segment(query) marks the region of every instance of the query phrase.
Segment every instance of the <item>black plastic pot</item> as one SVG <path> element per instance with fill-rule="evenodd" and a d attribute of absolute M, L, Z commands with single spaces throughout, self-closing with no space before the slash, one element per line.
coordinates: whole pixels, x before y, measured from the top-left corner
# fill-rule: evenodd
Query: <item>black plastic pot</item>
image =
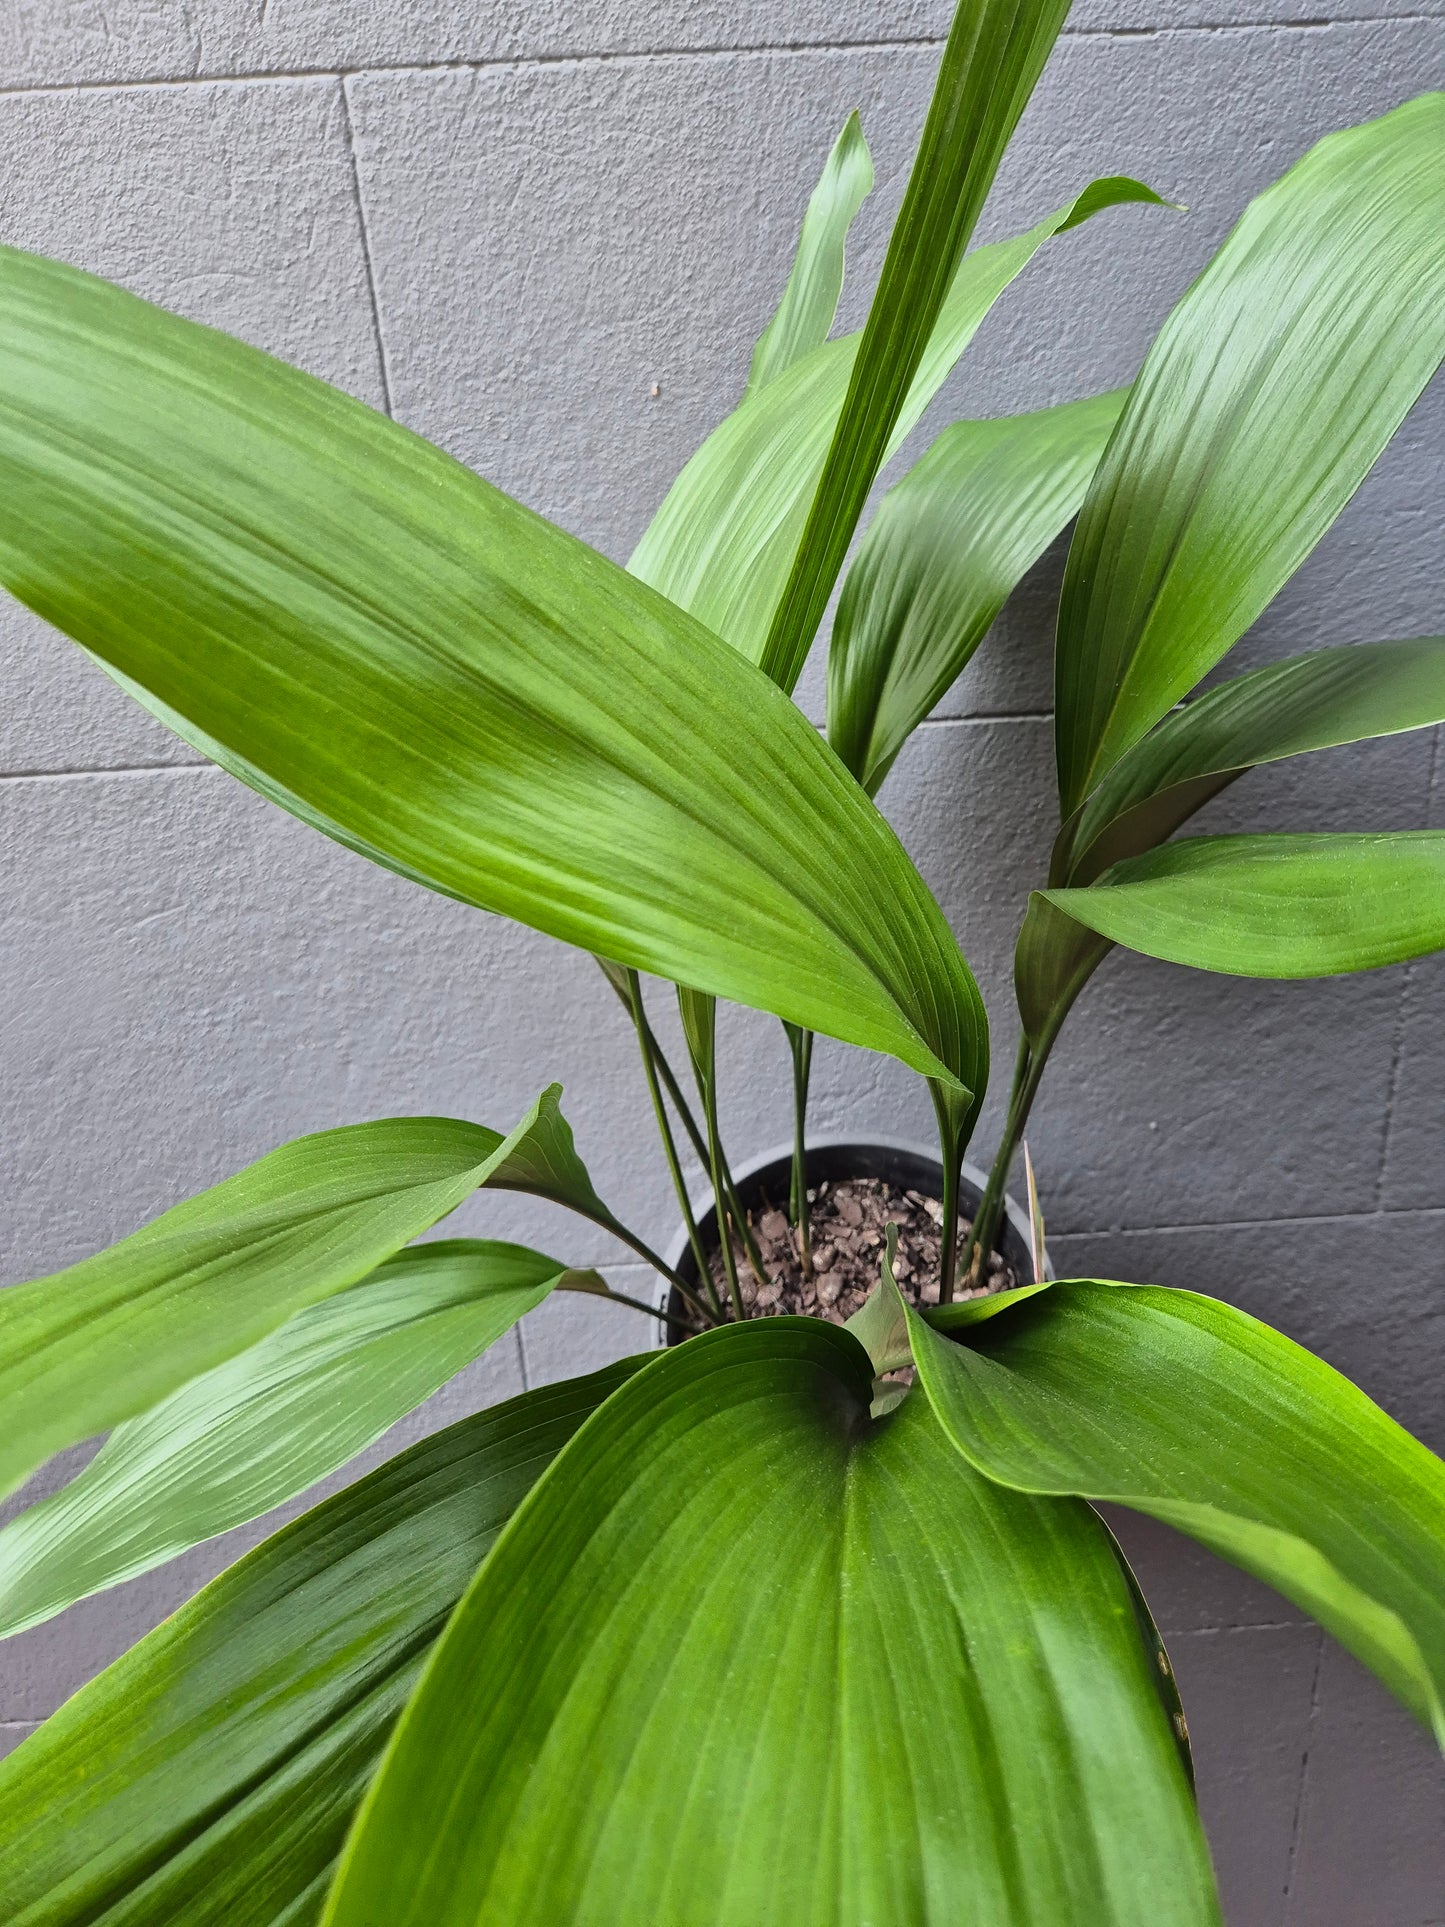
<path fill-rule="evenodd" d="M 936 1199 L 942 1193 L 942 1167 L 935 1153 L 900 1140 L 827 1137 L 807 1145 L 808 1186 L 854 1178 L 876 1178 Z M 752 1214 L 766 1205 L 785 1209 L 791 1186 L 792 1147 L 771 1151 L 734 1172 L 741 1208 Z M 997 1247 L 1021 1281 L 1033 1276 L 1028 1220 L 1021 1207 L 1009 1197 Z M 668 1261 L 690 1287 L 699 1284 L 696 1265 L 685 1228 L 680 1228 L 667 1254 Z M 983 1193 L 987 1174 L 965 1162 L 960 1179 L 961 1217 L 970 1219 Z M 698 1227 L 705 1247 L 710 1248 L 718 1240 L 712 1203 L 698 1214 Z M 674 1287 L 668 1294 L 667 1309 L 673 1318 L 686 1318 L 686 1307 Z M 666 1325 L 667 1344 L 681 1343 L 686 1333 L 679 1324 Z"/>

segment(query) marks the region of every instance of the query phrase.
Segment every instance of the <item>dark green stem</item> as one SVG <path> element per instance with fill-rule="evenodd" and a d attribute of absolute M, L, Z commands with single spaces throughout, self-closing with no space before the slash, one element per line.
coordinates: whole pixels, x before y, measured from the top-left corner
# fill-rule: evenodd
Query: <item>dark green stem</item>
<path fill-rule="evenodd" d="M 595 1221 L 631 1248 L 665 1278 L 700 1318 L 710 1325 L 719 1321 L 701 1301 L 678 1272 L 638 1236 L 610 1215 L 596 1217 Z"/>
<path fill-rule="evenodd" d="M 789 1216 L 797 1228 L 800 1265 L 803 1279 L 812 1277 L 812 1261 L 806 1155 L 806 1119 L 813 1039 L 812 1031 L 785 1023 L 793 1064 L 794 1137 Z"/>
<path fill-rule="evenodd" d="M 654 1114 L 677 1200 L 683 1216 L 700 1286 L 707 1292 L 715 1316 L 721 1317 L 721 1310 L 679 1162 L 675 1141 L 658 1082 L 657 1054 L 643 1006 L 640 979 L 636 970 L 628 970 L 627 976 L 632 1002 L 631 1006 Z"/>
<path fill-rule="evenodd" d="M 702 1082 L 702 1091 L 708 1135 L 709 1163 L 715 1199 L 720 1248 L 727 1286 L 736 1319 L 741 1322 L 745 1316 L 729 1225 L 729 1214 L 726 1208 L 721 1149 L 717 1115 L 715 1079 L 710 1078 Z"/>
<path fill-rule="evenodd" d="M 1026 1039 L 1020 1043 L 1003 1134 L 975 1217 L 964 1255 L 966 1286 L 974 1290 L 987 1281 L 988 1260 L 992 1254 L 1004 1209 L 1010 1170 L 1040 1084 L 1053 1038 L 1051 1034 L 1042 1039 L 1037 1049 L 1031 1048 Z"/>
<path fill-rule="evenodd" d="M 605 1294 L 590 1293 L 586 1295 L 603 1296 L 607 1300 L 648 1315 L 664 1323 L 691 1332 L 692 1324 L 687 1320 L 609 1287 Z"/>

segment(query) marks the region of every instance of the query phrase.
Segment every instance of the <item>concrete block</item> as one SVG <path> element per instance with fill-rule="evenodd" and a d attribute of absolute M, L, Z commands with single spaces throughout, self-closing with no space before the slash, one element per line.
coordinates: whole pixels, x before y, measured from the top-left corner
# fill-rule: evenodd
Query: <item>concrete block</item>
<path fill-rule="evenodd" d="M 10 988 L 4 1138 L 10 1149 L 6 1266 L 11 1277 L 43 1274 L 115 1240 L 165 1207 L 301 1132 L 395 1113 L 461 1115 L 508 1128 L 555 1076 L 567 1084 L 566 1107 L 602 1195 L 629 1221 L 668 1229 L 673 1211 L 664 1168 L 651 1152 L 645 1094 L 629 1025 L 590 958 L 402 882 L 304 828 L 214 770 L 19 781 L 7 785 L 0 850 L 8 883 L 2 924 Z M 512 1194 L 493 1193 L 462 1208 L 452 1228 L 520 1238 L 581 1265 L 617 1254 L 609 1238 Z"/>
<path fill-rule="evenodd" d="M 1331 1641 L 1325 1641 L 1316 1715 L 1311 1727 L 1294 1865 L 1284 1927 L 1433 1927 L 1445 1917 L 1445 1766 L 1428 1736 L 1367 1672 Z"/>
<path fill-rule="evenodd" d="M 1214 1864 L 1227 1927 L 1282 1927 L 1304 1750 L 1308 1734 L 1321 1634 L 1309 1626 L 1224 1628 L 1185 1634 L 1169 1640 L 1169 1649 L 1190 1729 L 1200 1811 Z"/>
<path fill-rule="evenodd" d="M 804 50 L 875 41 L 940 44 L 952 14 L 948 0 L 855 0 L 831 8 L 818 0 L 709 0 L 688 7 L 675 0 L 648 6 L 637 0 L 538 0 L 473 7 L 460 0 L 402 0 L 394 6 L 355 7 L 338 0 L 192 0 L 180 8 L 155 0 L 68 0 L 58 9 L 40 0 L 16 0 L 0 26 L 0 86 L 23 87 L 344 68 L 638 57 L 678 50 L 717 54 L 773 46 Z M 1410 0 L 1332 0 L 1321 15 L 1316 0 L 1231 0 L 1221 9 L 1204 0 L 1079 0 L 1065 28 L 1066 36 L 1119 32 L 1150 34 L 1197 26 L 1213 33 L 1232 24 L 1295 22 L 1317 26 L 1335 19 L 1388 17 L 1413 11 Z"/>
<path fill-rule="evenodd" d="M 0 238 L 97 272 L 189 317 L 227 330 L 379 405 L 383 396 L 353 173 L 338 82 L 314 81 L 0 97 L 0 138 L 7 160 L 0 186 Z M 74 646 L 5 597 L 0 617 L 0 773 L 194 762 L 196 756 L 116 689 Z"/>

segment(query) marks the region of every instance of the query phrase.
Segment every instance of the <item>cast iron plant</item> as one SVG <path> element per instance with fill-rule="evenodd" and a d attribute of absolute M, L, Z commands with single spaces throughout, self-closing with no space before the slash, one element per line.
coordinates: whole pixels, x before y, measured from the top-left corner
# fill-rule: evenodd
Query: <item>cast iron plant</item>
<path fill-rule="evenodd" d="M 1387 965 L 1445 945 L 1445 833 L 1173 836 L 1203 801 L 1256 764 L 1445 718 L 1445 640 L 1376 641 L 1293 656 L 1191 695 L 1310 552 L 1364 477 L 1445 353 L 1445 95 L 1325 139 L 1255 202 L 1161 329 L 1131 387 L 1026 415 L 955 423 L 882 501 L 844 578 L 829 654 L 827 741 L 790 699 L 875 483 L 1008 283 L 1068 228 L 1149 188 L 1100 180 L 1016 239 L 968 248 L 999 159 L 1063 22 L 1063 0 L 963 0 L 863 332 L 831 340 L 848 227 L 872 181 L 867 146 L 850 119 L 807 211 L 793 271 L 738 406 L 686 465 L 625 571 L 393 422 L 280 362 L 53 260 L 0 253 L 0 579 L 194 746 L 303 821 L 411 880 L 593 952 L 629 1008 L 684 1214 L 679 1130 L 692 1134 L 746 1265 L 747 1231 L 716 1129 L 715 998 L 775 1013 L 789 1027 L 799 1111 L 793 1214 L 807 1236 L 803 1120 L 812 1034 L 891 1054 L 930 1083 L 945 1175 L 941 1304 L 922 1315 L 883 1277 L 853 1323 L 751 1316 L 699 1266 L 687 1341 L 513 1400 L 429 1437 L 270 1537 L 74 1697 L 0 1768 L 0 1916 L 8 1923 L 720 1926 L 1202 1927 L 1219 1916 L 1166 1655 L 1093 1499 L 1149 1512 L 1267 1581 L 1322 1623 L 1445 1739 L 1445 1475 L 1440 1462 L 1332 1369 L 1260 1322 L 1195 1293 L 1083 1279 L 960 1296 L 992 1242 L 1012 1157 L 1060 1023 L 1110 944 L 1238 975 L 1304 977 Z M 514 1245 L 424 1236 L 480 1186 L 554 1198 L 654 1257 L 593 1190 L 551 1085 L 512 1131 L 432 1116 L 356 1124 L 292 1142 L 93 1258 L 0 1295 L 0 1490 L 98 1432 L 110 1436 L 84 1472 L 0 1532 L 0 1630 L 10 1634 L 292 1497 L 344 1463 L 558 1288 L 613 1295 L 599 1275 Z M 1077 514 L 1058 615 L 1056 727 L 1060 828 L 1051 871 L 1028 901 L 1016 962 L 1022 1040 L 1004 1138 L 976 1225 L 959 1251 L 957 1175 L 988 1081 L 986 1014 L 956 938 L 872 798 L 908 735 L 957 676 L 1021 576 Z M 677 985 L 699 1096 L 691 1110 L 644 1010 L 641 972 Z"/>

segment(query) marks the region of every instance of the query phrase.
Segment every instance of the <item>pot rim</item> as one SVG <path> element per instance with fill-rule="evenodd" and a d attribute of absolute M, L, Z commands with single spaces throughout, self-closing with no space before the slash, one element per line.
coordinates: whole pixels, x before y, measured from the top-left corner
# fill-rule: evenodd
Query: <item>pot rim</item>
<path fill-rule="evenodd" d="M 877 1148 L 916 1157 L 942 1169 L 937 1146 L 887 1134 L 867 1135 L 857 1131 L 810 1135 L 806 1141 L 806 1151 Z M 767 1167 L 785 1161 L 791 1164 L 794 1143 L 789 1139 L 754 1156 L 733 1168 L 733 1179 L 740 1187 Z M 1026 1248 L 1031 1246 L 1031 1227 L 1027 1212 L 1010 1192 L 1005 1194 L 1005 1217 Z M 675 1270 L 690 1249 L 686 1225 L 679 1225 L 664 1252 L 666 1262 Z M 966 1159 L 961 1166 L 961 1178 L 981 1196 L 987 1182 L 987 1173 Z M 698 1221 L 711 1215 L 713 1201 L 710 1184 L 696 1194 L 688 1194 Z M 656 1303 L 665 1310 L 671 1288 L 666 1279 L 657 1279 Z M 658 1335 L 660 1346 L 667 1347 L 667 1328 L 663 1326 Z M 1051 1282 L 1055 1274 L 1046 1257 L 1045 1274 Z"/>

